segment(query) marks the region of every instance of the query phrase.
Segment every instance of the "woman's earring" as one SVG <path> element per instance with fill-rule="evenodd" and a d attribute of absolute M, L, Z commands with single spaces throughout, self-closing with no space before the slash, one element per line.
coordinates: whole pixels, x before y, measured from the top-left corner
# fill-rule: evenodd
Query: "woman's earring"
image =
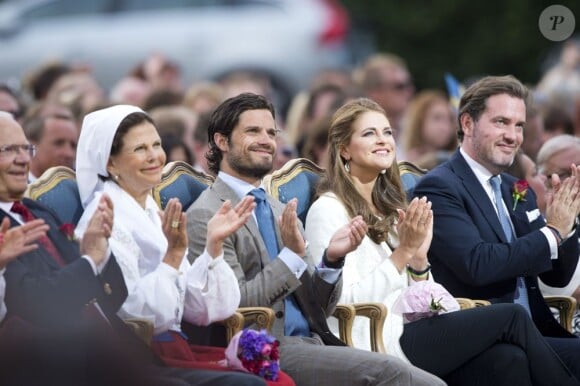
<path fill-rule="evenodd" d="M 348 173 L 350 173 L 350 165 L 349 161 L 346 161 L 344 165 L 345 168 Z"/>
<path fill-rule="evenodd" d="M 114 179 L 118 181 L 119 179 L 119 175 L 117 174 L 118 175 L 114 175 Z"/>
<path fill-rule="evenodd" d="M 383 171 L 382 169 L 380 173 L 384 175 L 385 174 L 387 170 L 385 169 L 383 169 Z"/>

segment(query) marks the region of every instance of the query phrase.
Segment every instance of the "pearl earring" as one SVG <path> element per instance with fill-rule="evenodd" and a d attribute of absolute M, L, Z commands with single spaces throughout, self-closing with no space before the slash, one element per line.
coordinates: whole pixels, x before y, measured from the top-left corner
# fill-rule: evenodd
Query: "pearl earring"
<path fill-rule="evenodd" d="M 350 173 L 350 165 L 349 161 L 346 161 L 344 165 L 345 168 L 348 173 Z"/>

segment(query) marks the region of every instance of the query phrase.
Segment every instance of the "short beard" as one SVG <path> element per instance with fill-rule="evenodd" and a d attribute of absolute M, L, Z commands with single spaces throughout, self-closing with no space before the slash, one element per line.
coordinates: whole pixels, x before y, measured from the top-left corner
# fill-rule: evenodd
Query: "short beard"
<path fill-rule="evenodd" d="M 261 179 L 270 172 L 273 166 L 273 162 L 268 166 L 257 165 L 251 166 L 246 166 L 244 158 L 228 153 L 227 158 L 228 164 L 235 172 L 241 176 L 251 177 L 254 178 Z"/>

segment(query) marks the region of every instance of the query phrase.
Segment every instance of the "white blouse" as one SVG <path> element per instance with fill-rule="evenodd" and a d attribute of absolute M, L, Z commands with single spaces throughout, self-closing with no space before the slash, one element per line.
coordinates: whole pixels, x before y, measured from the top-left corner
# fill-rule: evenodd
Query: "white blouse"
<path fill-rule="evenodd" d="M 143 318 L 153 322 L 156 335 L 169 330 L 180 331 L 180 324 L 182 319 L 197 325 L 207 325 L 215 321 L 222 320 L 232 315 L 240 304 L 240 293 L 238 283 L 233 271 L 223 258 L 223 254 L 214 259 L 205 251 L 192 265 L 187 260 L 187 250 L 178 271 L 162 261 L 167 249 L 168 243 L 163 232 L 157 206 L 152 197 L 148 197 L 145 210 L 137 202 L 114 182 L 108 181 L 104 185 L 104 191 L 112 198 L 114 205 L 114 222 L 112 234 L 109 240 L 111 250 L 121 268 L 128 291 L 128 297 L 119 312 L 121 318 Z M 86 208 L 76 230 L 77 235 L 81 238 L 102 194 L 100 191 Z M 189 234 L 196 230 L 190 229 Z"/>
<path fill-rule="evenodd" d="M 403 319 L 401 315 L 394 314 L 391 309 L 395 301 L 408 285 L 408 279 L 405 272 L 400 273 L 390 258 L 392 252 L 386 243 L 376 244 L 366 235 L 360 246 L 354 251 L 346 255 L 345 263 L 343 269 L 343 289 L 340 299 L 340 303 L 371 302 L 380 302 L 386 305 L 389 310 L 383 331 L 383 337 L 387 353 L 409 362 L 400 346 L 399 340 L 403 332 Z M 320 196 L 312 205 L 308 212 L 305 229 L 305 236 L 309 243 L 311 254 L 315 257 L 321 257 L 333 234 L 341 227 L 350 221 L 346 208 L 333 193 L 327 192 Z M 353 341 L 356 348 L 370 350 L 370 338 L 369 319 L 362 317 L 357 317 L 354 322 L 352 332 Z M 338 321 L 334 318 L 330 318 L 329 323 L 332 332 L 338 335 Z"/>

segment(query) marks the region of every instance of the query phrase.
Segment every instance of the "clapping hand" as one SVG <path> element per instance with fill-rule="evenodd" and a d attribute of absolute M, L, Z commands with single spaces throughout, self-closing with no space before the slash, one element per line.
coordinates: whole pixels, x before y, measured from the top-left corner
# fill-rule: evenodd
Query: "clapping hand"
<path fill-rule="evenodd" d="M 248 219 L 251 215 L 256 205 L 252 196 L 245 196 L 233 209 L 229 200 L 225 201 L 217 212 L 208 222 L 207 235 L 207 243 L 206 247 L 209 254 L 215 258 L 222 254 L 224 240 L 239 229 Z"/>
<path fill-rule="evenodd" d="M 412 258 L 417 258 L 419 253 L 424 253 L 426 264 L 426 251 L 429 247 L 432 235 L 433 221 L 433 213 L 431 209 L 431 202 L 427 201 L 426 197 L 415 198 L 411 201 L 406 211 L 398 209 L 399 219 L 397 225 L 397 230 L 399 238 L 399 246 L 393 254 L 391 258 L 401 271 Z"/>
<path fill-rule="evenodd" d="M 331 238 L 326 253 L 327 259 L 332 263 L 336 262 L 357 248 L 365 237 L 368 229 L 366 222 L 362 218 L 362 216 L 356 216 L 347 224 L 338 229 Z"/>
<path fill-rule="evenodd" d="M 108 239 L 111 234 L 113 226 L 113 205 L 112 201 L 108 195 L 103 194 L 100 199 L 96 210 L 89 221 L 87 228 L 82 238 L 80 246 L 82 255 L 88 255 L 97 266 L 105 259 L 108 247 Z"/>
<path fill-rule="evenodd" d="M 555 174 L 551 176 L 553 191 L 549 193 L 547 197 L 546 214 L 546 220 L 552 226 L 564 237 L 569 233 L 576 218 L 579 214 L 580 210 L 580 166 L 571 165 L 571 176 L 567 178 L 562 182 L 559 177 Z"/>
<path fill-rule="evenodd" d="M 162 225 L 162 229 L 168 241 L 168 248 L 163 261 L 177 270 L 182 263 L 188 243 L 186 220 L 185 213 L 182 212 L 182 206 L 178 198 L 173 198 L 168 201 L 164 211 L 160 213 Z"/>
<path fill-rule="evenodd" d="M 38 248 L 38 244 L 34 242 L 44 235 L 49 230 L 49 226 L 41 219 L 37 219 L 16 227 L 10 229 L 10 221 L 8 217 L 4 217 L 0 226 L 0 234 L 2 235 L 0 243 L 0 268 L 4 268 L 6 264 L 22 254 L 29 252 Z"/>
<path fill-rule="evenodd" d="M 293 197 L 286 205 L 282 214 L 278 220 L 283 245 L 298 255 L 304 258 L 306 251 L 306 246 L 304 238 L 298 226 L 298 219 L 296 211 L 297 209 L 297 199 Z"/>

